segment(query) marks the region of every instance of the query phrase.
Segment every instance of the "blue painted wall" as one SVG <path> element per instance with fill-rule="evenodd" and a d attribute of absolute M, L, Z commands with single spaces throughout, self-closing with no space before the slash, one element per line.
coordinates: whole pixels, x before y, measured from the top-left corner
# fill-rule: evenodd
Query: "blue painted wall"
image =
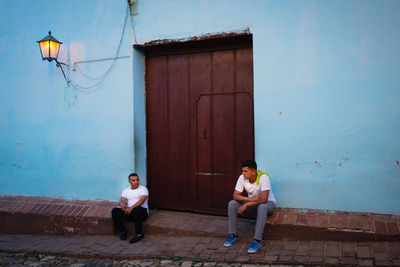
<path fill-rule="evenodd" d="M 256 159 L 260 167 L 271 172 L 274 191 L 280 207 L 293 207 L 400 214 L 400 92 L 400 34 L 399 1 L 264 1 L 206 0 L 202 1 L 174 0 L 139 0 L 139 14 L 133 19 L 137 43 L 143 43 L 160 39 L 177 39 L 215 33 L 241 31 L 248 28 L 253 35 L 254 70 Z M 145 178 L 144 55 L 134 50 L 130 59 L 118 60 L 110 74 L 97 92 L 91 95 L 84 95 L 66 86 L 61 74 L 55 65 L 40 61 L 35 41 L 43 37 L 50 27 L 56 37 L 64 42 L 63 58 L 76 61 L 114 56 L 121 32 L 126 2 L 122 1 L 45 1 L 20 3 L 0 2 L 0 23 L 7 26 L 0 29 L 1 82 L 0 115 L 0 169 L 1 193 L 88 198 L 114 199 L 125 185 L 125 174 L 134 168 Z M 105 62 L 100 64 L 81 64 L 95 77 L 109 65 Z M 127 34 L 120 55 L 131 54 L 129 47 L 135 40 Z M 70 75 L 82 83 L 86 81 L 70 70 Z"/>
<path fill-rule="evenodd" d="M 81 92 L 72 86 L 68 87 L 61 72 L 53 62 L 42 61 L 36 41 L 46 36 L 49 28 L 57 39 L 63 42 L 59 57 L 60 61 L 69 63 L 88 60 L 115 57 L 119 43 L 126 11 L 126 1 L 88 1 L 0 1 L 0 55 L 1 63 L 0 82 L 0 194 L 40 195 L 69 198 L 90 199 L 118 199 L 122 189 L 128 186 L 128 174 L 134 170 L 134 166 L 132 58 L 124 58 L 116 61 L 109 74 L 98 87 Z M 66 68 L 66 74 L 78 84 L 87 87 L 99 81 L 84 78 L 83 74 L 93 77 L 101 76 L 109 67 L 113 61 L 77 64 L 76 72 Z M 119 55 L 128 57 L 131 53 L 131 38 L 128 22 Z"/>

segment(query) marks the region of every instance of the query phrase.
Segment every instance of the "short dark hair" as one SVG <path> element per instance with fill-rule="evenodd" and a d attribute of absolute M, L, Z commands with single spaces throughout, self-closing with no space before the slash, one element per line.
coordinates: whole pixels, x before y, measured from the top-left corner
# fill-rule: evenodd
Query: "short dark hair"
<path fill-rule="evenodd" d="M 253 160 L 247 160 L 243 162 L 241 166 L 242 168 L 245 167 L 249 167 L 247 168 L 251 169 L 257 170 L 257 163 Z"/>
<path fill-rule="evenodd" d="M 130 177 L 137 176 L 139 179 L 139 175 L 135 173 L 131 173 L 130 175 L 129 173 L 128 180 L 130 179 Z"/>

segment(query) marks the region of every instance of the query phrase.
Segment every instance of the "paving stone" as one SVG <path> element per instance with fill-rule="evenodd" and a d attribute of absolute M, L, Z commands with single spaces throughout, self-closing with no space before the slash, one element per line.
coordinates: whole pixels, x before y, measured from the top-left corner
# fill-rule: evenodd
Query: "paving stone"
<path fill-rule="evenodd" d="M 191 267 L 192 265 L 192 261 L 185 261 L 181 263 L 181 267 Z"/>
<path fill-rule="evenodd" d="M 55 259 L 55 256 L 52 256 L 48 255 L 50 256 L 45 256 L 41 258 L 41 261 L 46 261 Z"/>
<path fill-rule="evenodd" d="M 391 265 L 389 260 L 380 261 L 376 260 L 375 263 L 376 266 L 389 266 Z M 395 265 L 393 266 L 397 266 L 399 265 Z"/>
<path fill-rule="evenodd" d="M 242 256 L 238 256 L 235 260 L 235 261 L 240 262 L 247 262 L 251 259 L 250 258 L 249 256 L 241 255 Z"/>
<path fill-rule="evenodd" d="M 357 251 L 358 258 L 372 258 L 372 254 L 371 249 L 370 247 L 359 247 L 358 246 Z"/>
<path fill-rule="evenodd" d="M 294 255 L 293 261 L 297 263 L 307 263 L 308 261 L 308 256 L 299 255 L 301 256 L 296 255 L 295 257 Z"/>
<path fill-rule="evenodd" d="M 263 259 L 265 261 L 269 262 L 273 262 L 277 261 L 278 257 L 279 256 L 273 255 L 265 255 Z"/>
<path fill-rule="evenodd" d="M 393 266 L 400 266 L 400 259 L 392 259 Z"/>
<path fill-rule="evenodd" d="M 291 262 L 293 257 L 292 255 L 282 255 L 280 256 L 279 257 L 279 261 L 286 262 Z"/>
<path fill-rule="evenodd" d="M 328 257 L 339 257 L 340 255 L 340 247 L 338 243 L 334 244 L 336 243 L 329 243 L 331 244 L 327 244 L 326 251 L 325 255 Z"/>
<path fill-rule="evenodd" d="M 325 263 L 335 265 L 339 263 L 339 258 L 335 257 L 326 257 L 324 261 Z"/>
<path fill-rule="evenodd" d="M 352 265 L 356 264 L 356 259 L 353 257 L 342 257 L 341 263 L 347 265 Z"/>
<path fill-rule="evenodd" d="M 372 246 L 374 253 L 386 253 L 388 251 L 388 247 L 386 243 L 384 242 L 375 242 L 371 244 L 373 245 Z"/>
<path fill-rule="evenodd" d="M 27 266 L 32 267 L 36 267 L 41 266 L 44 264 L 41 262 L 33 262 L 35 263 L 31 263 Z"/>
<path fill-rule="evenodd" d="M 141 267 L 145 267 L 153 265 L 154 262 L 152 261 L 146 261 L 142 262 L 139 264 Z"/>
<path fill-rule="evenodd" d="M 309 261 L 309 262 L 314 263 L 322 263 L 323 261 L 323 257 L 321 256 L 310 256 Z"/>
<path fill-rule="evenodd" d="M 396 259 L 400 259 L 400 242 L 392 243 L 391 241 L 389 244 L 388 242 L 389 251 L 392 258 Z"/>
<path fill-rule="evenodd" d="M 295 255 L 296 251 L 297 250 L 282 250 L 280 253 L 280 255 L 285 256 L 291 256 Z"/>
<path fill-rule="evenodd" d="M 373 266 L 374 264 L 372 259 L 358 259 L 358 265 L 361 266 Z"/>
<path fill-rule="evenodd" d="M 284 245 L 284 249 L 287 250 L 293 250 L 297 249 L 298 245 L 298 241 L 285 241 Z"/>

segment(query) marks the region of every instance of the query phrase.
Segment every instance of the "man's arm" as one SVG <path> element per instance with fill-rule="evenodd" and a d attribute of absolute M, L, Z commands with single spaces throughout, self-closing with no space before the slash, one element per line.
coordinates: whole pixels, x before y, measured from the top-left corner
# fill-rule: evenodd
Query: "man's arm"
<path fill-rule="evenodd" d="M 235 200 L 245 202 L 243 205 L 238 208 L 237 212 L 238 214 L 242 214 L 246 209 L 247 207 L 254 206 L 267 202 L 269 193 L 269 190 L 267 190 L 261 191 L 261 196 L 251 198 L 242 196 L 240 192 L 235 190 L 234 194 L 234 198 Z M 235 194 L 236 196 L 237 199 L 235 199 Z M 236 194 L 239 193 L 239 196 Z"/>
<path fill-rule="evenodd" d="M 134 208 L 140 206 L 145 202 L 148 197 L 147 195 L 142 195 L 136 203 L 132 206 L 126 209 L 125 213 L 128 214 L 130 214 Z"/>
<path fill-rule="evenodd" d="M 121 196 L 120 199 L 119 204 L 122 210 L 125 211 L 127 207 L 126 202 L 127 199 L 126 198 Z"/>
<path fill-rule="evenodd" d="M 247 202 L 251 201 L 251 198 L 247 197 L 242 195 L 242 192 L 235 190 L 234 189 L 233 198 L 234 200 L 242 202 Z"/>

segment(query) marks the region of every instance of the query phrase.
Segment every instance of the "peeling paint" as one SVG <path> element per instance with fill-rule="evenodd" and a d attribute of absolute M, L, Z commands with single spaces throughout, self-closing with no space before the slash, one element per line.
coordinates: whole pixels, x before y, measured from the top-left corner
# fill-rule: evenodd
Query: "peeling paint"
<path fill-rule="evenodd" d="M 17 143 L 16 141 L 16 145 L 19 146 L 22 144 L 18 142 Z"/>
<path fill-rule="evenodd" d="M 313 163 L 317 165 L 320 167 L 321 166 L 320 162 L 316 161 Z"/>
<path fill-rule="evenodd" d="M 343 163 L 341 162 L 340 161 L 338 165 L 341 166 L 342 166 Z"/>
<path fill-rule="evenodd" d="M 279 115 L 282 115 L 282 111 L 281 112 L 280 110 Z"/>

